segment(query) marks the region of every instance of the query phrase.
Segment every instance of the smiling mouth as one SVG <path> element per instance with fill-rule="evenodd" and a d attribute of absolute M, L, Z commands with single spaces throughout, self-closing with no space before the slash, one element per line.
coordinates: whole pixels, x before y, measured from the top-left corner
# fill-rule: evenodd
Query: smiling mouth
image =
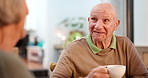
<path fill-rule="evenodd" d="M 98 32 L 94 31 L 94 33 L 101 34 L 105 34 L 105 32 Z"/>

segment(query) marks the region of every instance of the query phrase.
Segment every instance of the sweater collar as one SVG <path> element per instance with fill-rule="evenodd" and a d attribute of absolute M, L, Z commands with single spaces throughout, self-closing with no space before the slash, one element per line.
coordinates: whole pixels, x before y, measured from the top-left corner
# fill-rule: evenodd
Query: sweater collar
<path fill-rule="evenodd" d="M 86 36 L 86 40 L 90 48 L 94 54 L 98 53 L 103 50 L 99 48 L 95 45 L 94 44 L 92 41 L 90 34 Z M 113 34 L 112 38 L 112 42 L 109 48 L 116 49 L 116 38 L 114 34 Z"/>

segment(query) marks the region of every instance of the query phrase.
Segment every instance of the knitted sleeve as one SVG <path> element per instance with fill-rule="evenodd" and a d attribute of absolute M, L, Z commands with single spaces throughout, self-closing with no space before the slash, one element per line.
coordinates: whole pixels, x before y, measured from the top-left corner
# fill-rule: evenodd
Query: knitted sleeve
<path fill-rule="evenodd" d="M 72 63 L 68 52 L 65 48 L 62 52 L 62 54 L 61 54 L 57 64 L 55 68 L 50 77 L 51 78 L 71 78 L 72 74 L 72 66 L 73 68 Z"/>

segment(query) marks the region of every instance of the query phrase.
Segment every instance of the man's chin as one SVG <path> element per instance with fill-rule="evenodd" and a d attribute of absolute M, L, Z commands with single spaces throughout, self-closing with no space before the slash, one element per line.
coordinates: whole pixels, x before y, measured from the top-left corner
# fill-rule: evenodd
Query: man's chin
<path fill-rule="evenodd" d="M 94 40 L 98 42 L 104 41 L 105 40 L 104 37 L 94 37 Z"/>
<path fill-rule="evenodd" d="M 92 38 L 94 38 L 98 40 L 103 40 L 105 36 L 104 35 L 100 35 L 92 34 Z"/>

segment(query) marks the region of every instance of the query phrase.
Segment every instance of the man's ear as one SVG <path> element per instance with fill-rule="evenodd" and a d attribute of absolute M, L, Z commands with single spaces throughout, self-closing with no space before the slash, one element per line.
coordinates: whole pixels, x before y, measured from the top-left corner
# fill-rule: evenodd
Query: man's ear
<path fill-rule="evenodd" d="M 117 30 L 120 23 L 120 20 L 117 20 L 115 26 L 115 30 Z"/>
<path fill-rule="evenodd" d="M 88 17 L 88 23 L 90 21 L 90 17 Z"/>

